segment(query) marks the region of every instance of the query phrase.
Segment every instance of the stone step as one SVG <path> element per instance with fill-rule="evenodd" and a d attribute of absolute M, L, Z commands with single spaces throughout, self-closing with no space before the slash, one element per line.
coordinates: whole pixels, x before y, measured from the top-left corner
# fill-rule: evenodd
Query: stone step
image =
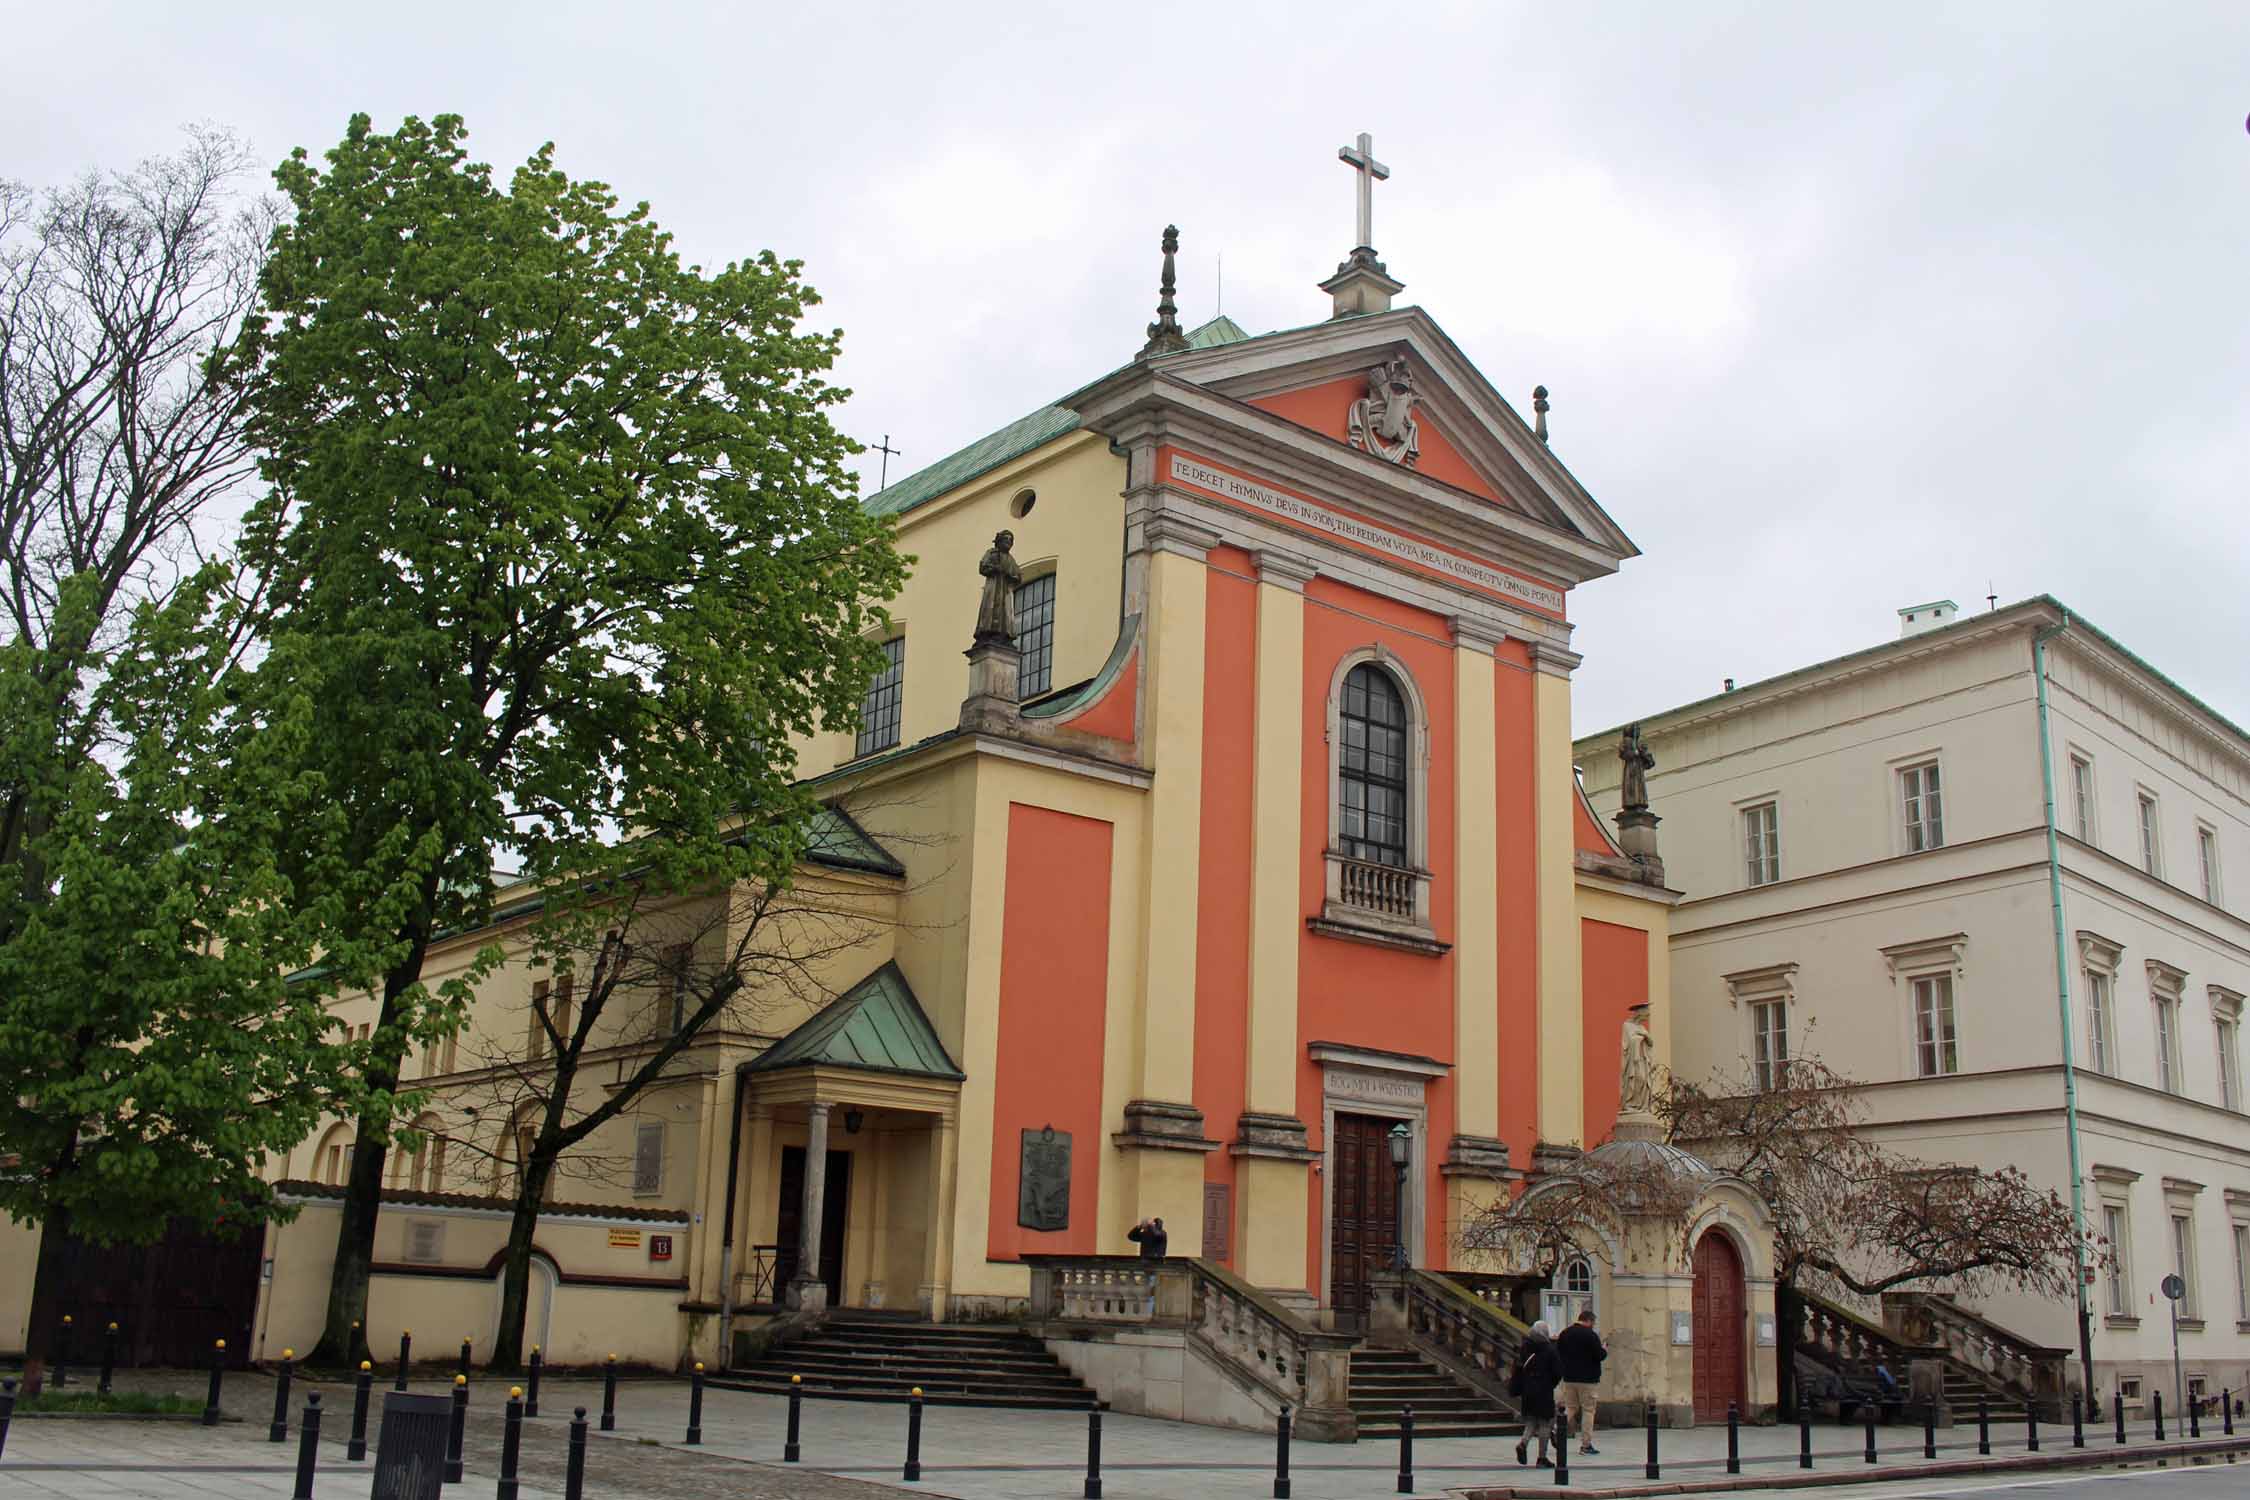
<path fill-rule="evenodd" d="M 1081 1383 L 1066 1370 L 992 1372 L 972 1369 L 911 1366 L 876 1368 L 818 1363 L 814 1362 L 761 1362 L 749 1370 L 735 1373 L 770 1377 L 786 1384 L 791 1375 L 800 1376 L 807 1386 L 897 1385 L 902 1391 L 918 1384 L 928 1389 L 943 1385 L 974 1386 L 999 1390 L 1043 1391 L 1081 1391 Z"/>
<path fill-rule="evenodd" d="M 831 1325 L 816 1332 L 806 1340 L 868 1347 L 912 1346 L 975 1348 L 1044 1348 L 1039 1340 L 1017 1331 L 952 1330 L 939 1325 L 908 1324 L 894 1327 L 874 1325 Z"/>
<path fill-rule="evenodd" d="M 924 1403 L 929 1406 L 976 1407 L 1028 1410 L 1085 1410 L 1095 1404 L 1090 1391 L 1071 1396 L 1019 1395 L 924 1386 Z M 798 1389 L 806 1399 L 905 1405 L 910 1386 L 903 1384 L 891 1389 L 835 1388 L 817 1387 L 810 1381 Z M 706 1380 L 711 1388 L 771 1394 L 786 1394 L 791 1387 L 785 1377 L 778 1382 L 766 1377 L 733 1375 Z"/>
<path fill-rule="evenodd" d="M 1523 1429 L 1520 1420 L 1504 1419 L 1492 1422 L 1424 1423 L 1418 1416 L 1415 1431 L 1416 1438 L 1445 1437 L 1517 1437 Z M 1402 1430 L 1394 1423 L 1361 1423 L 1356 1428 L 1361 1441 L 1398 1440 Z"/>
<path fill-rule="evenodd" d="M 986 1372 L 998 1375 L 1017 1373 L 1033 1374 L 1055 1370 L 1057 1364 L 1044 1353 L 982 1357 L 946 1352 L 924 1354 L 887 1351 L 850 1351 L 800 1344 L 773 1350 L 759 1364 L 829 1367 L 876 1370 L 924 1368 Z"/>

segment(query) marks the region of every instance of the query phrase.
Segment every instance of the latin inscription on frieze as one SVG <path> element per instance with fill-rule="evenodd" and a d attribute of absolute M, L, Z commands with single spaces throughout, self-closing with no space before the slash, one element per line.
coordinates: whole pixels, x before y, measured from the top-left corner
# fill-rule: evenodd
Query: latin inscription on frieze
<path fill-rule="evenodd" d="M 1054 1231 L 1067 1228 L 1069 1219 L 1071 1134 L 1046 1127 L 1021 1131 L 1019 1210 L 1018 1225 L 1037 1231 Z"/>
<path fill-rule="evenodd" d="M 1425 1098 L 1425 1080 L 1419 1076 L 1354 1071 L 1332 1068 L 1325 1072 L 1325 1092 L 1330 1098 L 1367 1102 L 1421 1105 Z"/>

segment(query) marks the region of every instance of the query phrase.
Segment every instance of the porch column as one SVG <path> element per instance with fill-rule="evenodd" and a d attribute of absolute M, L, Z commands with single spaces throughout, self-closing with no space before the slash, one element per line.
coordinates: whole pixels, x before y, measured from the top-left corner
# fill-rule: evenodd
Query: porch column
<path fill-rule="evenodd" d="M 808 1106 L 809 1117 L 802 1202 L 797 1274 L 790 1289 L 790 1302 L 800 1310 L 817 1311 L 826 1307 L 827 1290 L 819 1274 L 830 1103 L 816 1101 Z"/>

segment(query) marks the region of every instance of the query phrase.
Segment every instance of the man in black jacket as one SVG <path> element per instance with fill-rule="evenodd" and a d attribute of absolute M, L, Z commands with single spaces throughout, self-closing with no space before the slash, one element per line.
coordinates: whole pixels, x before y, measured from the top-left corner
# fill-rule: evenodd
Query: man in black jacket
<path fill-rule="evenodd" d="M 1128 1239 L 1140 1245 L 1139 1255 L 1146 1260 L 1161 1260 L 1165 1258 L 1168 1247 L 1168 1237 L 1161 1217 L 1142 1221 L 1128 1232 Z"/>
<path fill-rule="evenodd" d="M 1597 1454 L 1590 1438 L 1595 1425 L 1601 1367 L 1607 1353 L 1595 1329 L 1596 1317 L 1590 1308 L 1581 1312 L 1575 1324 L 1563 1332 L 1556 1342 L 1562 1370 L 1562 1408 L 1565 1419 L 1577 1428 L 1581 1454 Z"/>

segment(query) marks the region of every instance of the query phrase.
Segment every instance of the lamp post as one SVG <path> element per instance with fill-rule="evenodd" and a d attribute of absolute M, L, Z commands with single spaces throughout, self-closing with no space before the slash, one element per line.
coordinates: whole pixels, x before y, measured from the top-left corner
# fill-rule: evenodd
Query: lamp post
<path fill-rule="evenodd" d="M 1388 1144 L 1395 1175 L 1396 1227 L 1392 1265 L 1393 1270 L 1403 1271 L 1409 1268 L 1407 1248 L 1408 1214 L 1408 1197 L 1407 1182 L 1411 1140 L 1410 1128 L 1401 1121 L 1388 1132 Z"/>

